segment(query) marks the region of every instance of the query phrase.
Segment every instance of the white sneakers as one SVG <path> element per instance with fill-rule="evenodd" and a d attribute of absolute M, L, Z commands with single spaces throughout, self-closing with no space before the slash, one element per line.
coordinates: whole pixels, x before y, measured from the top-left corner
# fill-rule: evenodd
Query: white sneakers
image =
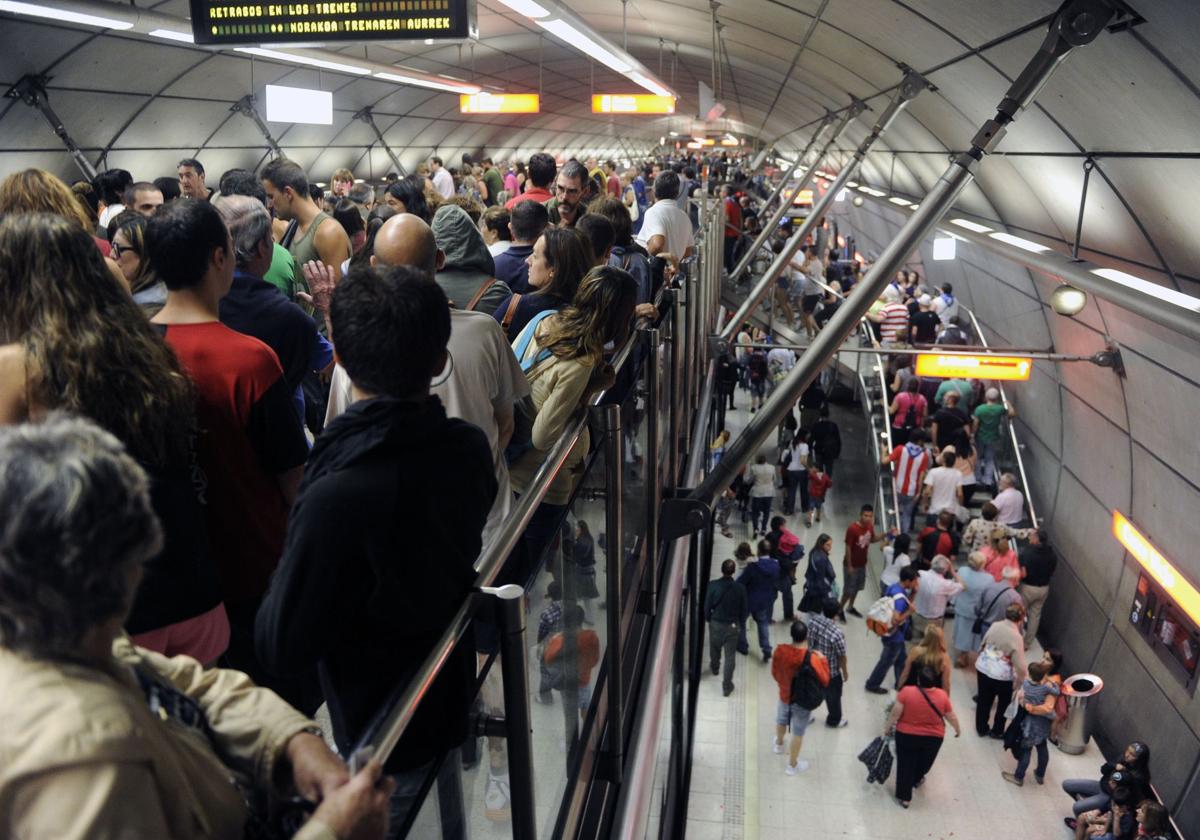
<path fill-rule="evenodd" d="M 799 759 L 796 765 L 789 764 L 785 769 L 786 776 L 794 776 L 801 772 L 805 771 L 809 768 L 810 764 L 807 760 Z"/>
<path fill-rule="evenodd" d="M 493 775 L 490 771 L 485 789 L 485 817 L 491 821 L 504 822 L 511 820 L 509 776 L 507 772 L 500 775 Z"/>
<path fill-rule="evenodd" d="M 772 749 L 773 754 L 781 754 L 784 752 L 784 748 L 783 744 L 778 742 L 773 736 L 771 743 Z"/>

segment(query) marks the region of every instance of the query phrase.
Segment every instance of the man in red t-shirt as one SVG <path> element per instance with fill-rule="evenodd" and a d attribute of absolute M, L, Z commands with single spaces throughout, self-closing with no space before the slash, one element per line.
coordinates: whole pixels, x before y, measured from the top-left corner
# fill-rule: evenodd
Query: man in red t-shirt
<path fill-rule="evenodd" d="M 865 586 L 865 573 L 868 562 L 868 551 L 870 544 L 884 540 L 885 534 L 874 529 L 874 513 L 872 504 L 862 505 L 859 520 L 848 526 L 845 536 L 846 549 L 843 568 L 844 590 L 839 606 L 839 618 L 845 623 L 845 611 L 856 617 L 862 617 L 861 613 L 854 607 L 856 596 Z"/>
<path fill-rule="evenodd" d="M 288 512 L 296 496 L 308 450 L 276 353 L 260 340 L 231 330 L 219 322 L 219 302 L 231 287 L 236 258 L 228 231 L 218 211 L 207 202 L 183 201 L 165 205 L 147 222 L 146 251 L 168 291 L 166 303 L 153 319 L 194 383 L 196 397 L 198 474 L 203 479 L 211 554 L 216 564 L 231 626 L 229 664 L 262 681 L 254 650 L 254 618 L 283 548 Z M 303 705 L 305 698 L 293 696 L 287 699 Z"/>
<path fill-rule="evenodd" d="M 812 710 L 800 706 L 791 695 L 792 682 L 797 672 L 807 660 L 822 689 L 826 688 L 830 681 L 830 669 L 828 660 L 823 654 L 808 647 L 808 628 L 804 621 L 797 620 L 792 622 L 790 630 L 791 644 L 780 645 L 775 648 L 771 666 L 772 675 L 778 684 L 779 694 L 776 721 L 776 736 L 773 742 L 773 752 L 782 753 L 784 737 L 790 726 L 792 737 L 788 746 L 789 762 L 786 771 L 787 775 L 794 775 L 808 768 L 808 762 L 798 760 L 804 734 L 812 716 Z"/>
<path fill-rule="evenodd" d="M 720 194 L 724 203 L 725 220 L 724 235 L 724 256 L 726 268 L 732 270 L 735 247 L 741 234 L 743 225 L 741 206 L 733 195 L 731 188 L 727 185 L 721 187 Z"/>

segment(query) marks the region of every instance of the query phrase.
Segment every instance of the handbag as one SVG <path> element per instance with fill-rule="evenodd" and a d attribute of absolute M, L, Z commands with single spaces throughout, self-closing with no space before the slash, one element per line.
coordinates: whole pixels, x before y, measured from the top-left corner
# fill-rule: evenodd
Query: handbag
<path fill-rule="evenodd" d="M 894 759 L 890 748 L 891 736 L 878 736 L 858 755 L 858 759 L 866 765 L 868 771 L 867 782 L 884 784 L 889 777 Z"/>
<path fill-rule="evenodd" d="M 1005 590 L 1001 590 L 991 601 L 986 609 L 982 611 L 977 610 L 975 618 L 971 628 L 974 635 L 981 635 L 984 631 L 983 627 L 984 621 L 984 616 L 991 612 L 992 609 Z"/>

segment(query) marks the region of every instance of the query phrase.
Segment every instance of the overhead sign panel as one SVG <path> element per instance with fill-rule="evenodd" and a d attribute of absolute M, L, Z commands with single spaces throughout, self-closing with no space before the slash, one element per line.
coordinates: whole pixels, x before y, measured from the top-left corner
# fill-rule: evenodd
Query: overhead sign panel
<path fill-rule="evenodd" d="M 333 121 L 332 92 L 285 86 L 265 85 L 266 120 L 270 122 L 282 122 L 331 125 Z"/>
<path fill-rule="evenodd" d="M 467 114 L 535 114 L 540 112 L 540 98 L 538 94 L 526 93 L 494 94 L 482 92 L 477 94 L 464 94 L 460 96 L 460 113 Z"/>
<path fill-rule="evenodd" d="M 939 378 L 972 378 L 984 380 L 1023 381 L 1030 378 L 1032 367 L 1032 360 L 1026 357 L 1013 357 L 984 354 L 980 355 L 959 355 L 919 354 L 917 358 L 915 375 Z"/>
<path fill-rule="evenodd" d="M 610 114 L 675 114 L 675 97 L 654 94 L 593 94 L 592 99 L 592 112 Z"/>
<path fill-rule="evenodd" d="M 476 0 L 348 0 L 341 2 L 236 3 L 225 0 L 190 0 L 191 19 L 195 44 L 312 44 L 321 42 L 379 40 L 399 41 L 435 38 L 465 38 L 477 35 Z"/>

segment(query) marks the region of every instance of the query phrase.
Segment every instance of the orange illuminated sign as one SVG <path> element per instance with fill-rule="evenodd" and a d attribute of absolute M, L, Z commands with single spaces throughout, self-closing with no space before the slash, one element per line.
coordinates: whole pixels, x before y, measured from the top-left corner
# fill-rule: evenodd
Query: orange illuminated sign
<path fill-rule="evenodd" d="M 652 94 L 593 94 L 592 99 L 592 112 L 610 114 L 675 114 L 675 97 Z"/>
<path fill-rule="evenodd" d="M 793 196 L 792 203 L 795 205 L 813 205 L 813 192 L 811 189 L 807 189 L 796 192 Z"/>
<path fill-rule="evenodd" d="M 724 138 L 720 141 L 720 145 L 726 147 L 735 147 L 740 145 L 741 141 L 735 138 Z"/>
<path fill-rule="evenodd" d="M 1030 358 L 992 355 L 957 355 L 921 354 L 917 357 L 915 375 L 939 378 L 971 378 L 987 380 L 1024 381 L 1030 378 L 1032 363 Z"/>
<path fill-rule="evenodd" d="M 1157 582 L 1194 623 L 1200 624 L 1200 592 L 1180 574 L 1135 526 L 1120 512 L 1114 510 L 1112 531 L 1114 536 Z"/>
<path fill-rule="evenodd" d="M 538 94 L 524 93 L 495 94 L 483 92 L 476 94 L 460 94 L 460 113 L 467 114 L 535 114 L 540 112 L 540 98 Z"/>

